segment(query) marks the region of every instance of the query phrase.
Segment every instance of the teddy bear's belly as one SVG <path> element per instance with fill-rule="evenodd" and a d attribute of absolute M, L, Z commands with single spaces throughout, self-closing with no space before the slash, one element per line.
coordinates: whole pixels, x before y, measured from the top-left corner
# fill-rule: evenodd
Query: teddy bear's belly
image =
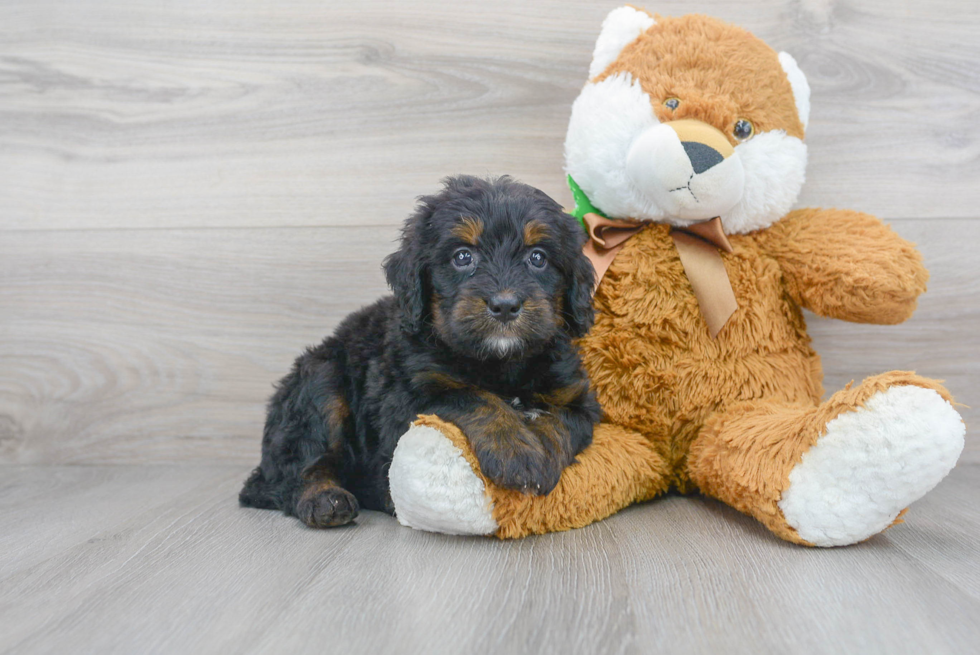
<path fill-rule="evenodd" d="M 731 237 L 735 252 L 724 259 L 739 307 L 715 340 L 711 338 L 673 244 L 662 225 L 636 235 L 613 263 L 596 294 L 596 325 L 579 343 L 584 361 L 608 421 L 633 429 L 647 436 L 678 469 L 690 445 L 708 416 L 730 402 L 766 398 L 787 402 L 816 402 L 822 395 L 820 360 L 811 348 L 801 311 L 784 293 L 778 264 L 757 250 L 750 237 Z M 684 486 L 682 473 L 677 482 Z"/>

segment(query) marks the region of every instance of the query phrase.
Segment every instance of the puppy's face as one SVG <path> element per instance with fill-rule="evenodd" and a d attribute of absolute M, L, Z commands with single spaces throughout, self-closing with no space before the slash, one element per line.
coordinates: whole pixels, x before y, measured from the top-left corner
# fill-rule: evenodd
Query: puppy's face
<path fill-rule="evenodd" d="M 541 191 L 506 178 L 487 180 L 465 176 L 448 179 L 441 194 L 422 198 L 418 212 L 407 221 L 400 250 L 384 262 L 388 279 L 405 312 L 407 330 L 431 329 L 454 352 L 481 359 L 522 357 L 541 351 L 553 338 L 582 336 L 592 324 L 591 291 L 594 272 L 581 250 L 585 235 L 578 223 Z"/>
<path fill-rule="evenodd" d="M 452 216 L 453 210 L 446 211 L 445 224 L 434 247 L 435 256 L 429 268 L 431 288 L 430 309 L 433 328 L 440 338 L 456 350 L 480 357 L 506 357 L 539 350 L 557 334 L 562 324 L 562 298 L 567 283 L 559 262 L 562 252 L 556 217 L 550 213 L 504 202 L 458 216 Z"/>

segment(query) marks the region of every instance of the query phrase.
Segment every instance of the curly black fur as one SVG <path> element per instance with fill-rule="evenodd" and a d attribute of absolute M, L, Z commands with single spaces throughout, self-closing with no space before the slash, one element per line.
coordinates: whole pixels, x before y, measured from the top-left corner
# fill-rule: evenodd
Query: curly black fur
<path fill-rule="evenodd" d="M 591 294 L 594 278 L 592 266 L 582 254 L 584 235 L 578 223 L 543 192 L 505 177 L 493 180 L 462 176 L 447 179 L 440 194 L 420 198 L 416 212 L 405 222 L 400 249 L 385 260 L 384 271 L 394 294 L 347 317 L 330 337 L 298 358 L 270 401 L 262 443 L 262 459 L 240 493 L 241 505 L 280 510 L 318 528 L 351 522 L 360 507 L 393 512 L 386 473 L 398 440 L 418 414 L 434 414 L 459 426 L 469 439 L 485 475 L 501 486 L 542 494 L 556 486 L 561 472 L 589 442 L 600 412 L 571 340 L 586 333 L 593 321 Z"/>

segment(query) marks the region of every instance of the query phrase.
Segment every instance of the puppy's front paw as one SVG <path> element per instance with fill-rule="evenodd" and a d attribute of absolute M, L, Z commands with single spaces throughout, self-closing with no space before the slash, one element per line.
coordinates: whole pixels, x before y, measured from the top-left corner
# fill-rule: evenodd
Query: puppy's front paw
<path fill-rule="evenodd" d="M 297 504 L 296 511 L 297 517 L 308 526 L 315 528 L 335 527 L 349 523 L 358 515 L 359 505 L 355 497 L 349 492 L 341 487 L 335 486 L 316 487 L 308 489 L 304 492 Z"/>
<path fill-rule="evenodd" d="M 498 486 L 538 495 L 546 495 L 556 486 L 560 478 L 562 468 L 559 462 L 539 445 L 513 437 L 507 438 L 498 437 L 488 444 L 474 445 L 474 453 L 478 460 L 483 474 Z"/>

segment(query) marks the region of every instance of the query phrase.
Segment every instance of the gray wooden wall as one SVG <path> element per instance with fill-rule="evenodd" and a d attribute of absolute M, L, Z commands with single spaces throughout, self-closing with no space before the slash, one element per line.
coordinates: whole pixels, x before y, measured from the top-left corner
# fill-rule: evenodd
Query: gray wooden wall
<path fill-rule="evenodd" d="M 256 462 L 264 401 L 302 347 L 320 340 L 344 315 L 386 291 L 379 267 L 416 195 L 432 191 L 447 173 L 509 173 L 569 203 L 562 172 L 562 145 L 569 107 L 585 79 L 594 38 L 613 1 L 361 2 L 234 0 L 157 2 L 152 0 L 10 0 L 0 3 L 0 463 L 73 464 L 172 462 Z M 920 245 L 933 276 L 916 318 L 899 327 L 859 326 L 812 318 L 811 330 L 826 367 L 828 389 L 894 367 L 946 379 L 971 427 L 980 412 L 980 255 L 980 4 L 972 0 L 729 1 L 659 2 L 646 8 L 671 16 L 696 10 L 739 23 L 797 58 L 812 87 L 809 178 L 799 204 L 847 207 L 874 213 Z M 968 430 L 967 461 L 980 462 L 980 441 Z"/>

